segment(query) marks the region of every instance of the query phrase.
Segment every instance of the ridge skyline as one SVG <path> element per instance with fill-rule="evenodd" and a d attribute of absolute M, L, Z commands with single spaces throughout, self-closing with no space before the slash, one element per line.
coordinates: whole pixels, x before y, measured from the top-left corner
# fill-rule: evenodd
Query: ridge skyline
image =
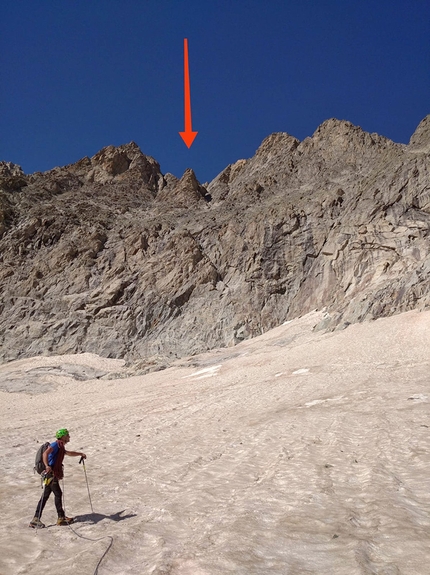
<path fill-rule="evenodd" d="M 0 115 L 0 159 L 21 165 L 26 173 L 42 172 L 92 156 L 108 144 L 116 146 L 133 140 L 160 163 L 162 170 L 179 176 L 191 165 L 200 182 L 211 181 L 236 158 L 251 157 L 264 137 L 279 130 L 303 140 L 326 118 L 345 118 L 369 132 L 381 134 L 395 142 L 407 143 L 412 129 L 429 111 L 430 79 L 428 72 L 430 49 L 430 4 L 417 1 L 385 0 L 376 4 L 368 0 L 346 4 L 333 0 L 322 3 L 249 0 L 245 2 L 196 2 L 176 3 L 169 0 L 127 1 L 127 7 L 113 1 L 103 6 L 81 0 L 59 5 L 46 1 L 23 0 L 19 3 L 6 3 L 1 19 L 2 69 L 5 78 Z M 184 112 L 183 73 L 183 39 L 188 38 L 193 127 L 200 135 L 188 150 L 177 132 L 183 129 Z"/>
<path fill-rule="evenodd" d="M 6 160 L 0 157 L 0 163 L 4 163 L 11 164 L 20 168 L 26 176 L 38 174 L 47 174 L 61 168 L 66 168 L 74 165 L 88 158 L 92 158 L 96 156 L 104 150 L 112 148 L 119 149 L 129 145 L 135 145 L 143 155 L 153 159 L 159 165 L 162 175 L 171 175 L 179 180 L 188 170 L 192 171 L 200 183 L 205 186 L 209 185 L 230 166 L 242 161 L 248 161 L 252 156 L 247 158 L 241 157 L 229 163 L 209 181 L 205 181 L 197 177 L 197 174 L 193 166 L 187 166 L 182 174 L 174 174 L 171 170 L 162 171 L 161 166 L 154 154 L 146 153 L 136 141 L 132 140 L 118 145 L 108 144 L 99 149 L 96 153 L 91 156 L 82 156 L 78 160 L 55 166 L 45 171 L 37 170 L 33 172 L 25 172 L 20 164 L 11 160 Z M 352 130 L 356 130 L 373 137 L 378 137 L 397 145 L 402 146 L 409 146 L 415 135 L 424 122 L 430 118 L 430 113 L 421 120 L 412 132 L 407 143 L 401 142 L 397 142 L 386 136 L 375 132 L 369 132 L 365 130 L 360 126 L 346 119 L 328 118 L 318 125 L 312 134 L 301 140 L 289 133 L 284 131 L 276 131 L 269 134 L 263 138 L 258 146 L 255 150 L 253 155 L 255 155 L 265 142 L 270 140 L 273 136 L 280 135 L 287 136 L 296 140 L 299 144 L 312 138 L 328 125 L 333 124 L 336 126 L 344 126 Z"/>

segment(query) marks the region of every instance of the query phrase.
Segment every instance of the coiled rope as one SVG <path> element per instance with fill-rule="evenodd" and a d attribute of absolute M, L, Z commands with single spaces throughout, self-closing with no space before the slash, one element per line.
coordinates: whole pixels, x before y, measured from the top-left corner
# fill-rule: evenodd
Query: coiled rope
<path fill-rule="evenodd" d="M 113 537 L 109 535 L 104 536 L 96 539 L 85 536 L 80 534 L 72 528 L 70 524 L 67 525 L 73 533 L 77 536 L 81 538 L 89 541 L 96 542 L 100 541 L 104 539 L 109 539 L 110 541 L 106 549 L 103 554 L 100 558 L 98 562 L 94 571 L 93 575 L 98 575 L 100 565 L 103 560 L 109 551 L 113 544 Z M 64 478 L 62 479 L 63 493 L 63 507 L 66 515 L 65 493 L 64 484 Z M 92 502 L 91 507 L 92 509 Z M 91 503 L 91 498 L 90 501 Z"/>

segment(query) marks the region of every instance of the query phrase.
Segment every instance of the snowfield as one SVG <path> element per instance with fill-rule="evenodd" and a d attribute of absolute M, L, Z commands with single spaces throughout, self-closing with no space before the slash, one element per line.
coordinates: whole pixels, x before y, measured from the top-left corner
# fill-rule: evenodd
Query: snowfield
<path fill-rule="evenodd" d="M 427 575 L 430 561 L 430 312 L 410 312 L 326 334 L 312 330 L 324 315 L 316 311 L 239 345 L 178 361 L 173 368 L 143 376 L 125 377 L 124 362 L 88 354 L 22 360 L 0 365 L 0 452 L 4 470 L 1 484 L 0 575 L 41 575 L 48 572 L 66 575 L 90 575 L 98 569 L 98 574 L 245 575 Z M 94 512 L 90 506 L 84 472 L 77 458 L 65 458 L 64 492 L 66 513 L 77 517 L 72 527 L 57 527 L 53 497 L 48 501 L 42 519 L 48 527 L 37 531 L 27 528 L 41 493 L 39 476 L 33 474 L 34 455 L 40 442 L 53 439 L 56 429 L 67 426 L 71 435 L 70 449 L 87 453 L 86 468 Z"/>

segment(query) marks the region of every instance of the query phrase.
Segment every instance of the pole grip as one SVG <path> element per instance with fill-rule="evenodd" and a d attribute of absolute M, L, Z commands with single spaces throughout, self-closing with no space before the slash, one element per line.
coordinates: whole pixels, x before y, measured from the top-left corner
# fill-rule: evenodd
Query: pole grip
<path fill-rule="evenodd" d="M 83 463 L 84 459 L 84 457 L 81 457 L 79 461 L 79 464 Z"/>

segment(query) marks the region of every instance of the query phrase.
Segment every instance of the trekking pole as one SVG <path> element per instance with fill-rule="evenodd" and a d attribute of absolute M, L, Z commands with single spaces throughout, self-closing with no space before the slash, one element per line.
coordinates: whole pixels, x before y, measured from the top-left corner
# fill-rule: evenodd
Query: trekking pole
<path fill-rule="evenodd" d="M 38 518 L 37 516 L 38 521 L 36 527 L 36 534 L 37 534 L 39 526 L 40 520 L 42 513 L 42 508 L 44 496 L 45 495 L 46 485 L 45 478 L 42 478 L 42 489 L 43 489 L 41 498 L 39 502 L 39 507 Z"/>
<path fill-rule="evenodd" d="M 94 512 L 91 499 L 89 487 L 86 470 L 85 464 L 84 457 L 81 457 L 79 461 L 79 464 L 83 463 L 83 466 L 85 477 L 87 488 L 89 499 L 90 504 L 92 513 L 94 513 Z"/>

